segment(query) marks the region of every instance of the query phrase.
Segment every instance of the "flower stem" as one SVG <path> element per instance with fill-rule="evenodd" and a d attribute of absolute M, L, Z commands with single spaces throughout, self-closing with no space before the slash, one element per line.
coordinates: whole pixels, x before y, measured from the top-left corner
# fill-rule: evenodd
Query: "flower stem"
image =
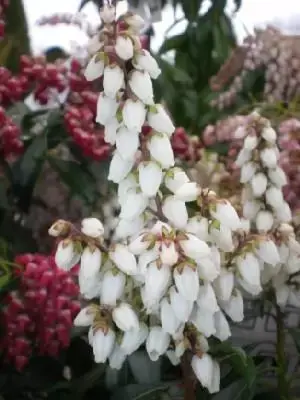
<path fill-rule="evenodd" d="M 279 394 L 281 400 L 286 400 L 290 399 L 289 386 L 287 375 L 287 362 L 285 354 L 285 336 L 284 315 L 279 307 L 276 303 L 276 327 L 277 331 L 276 344 L 277 366 L 277 381 Z"/>
<path fill-rule="evenodd" d="M 195 381 L 194 374 L 191 367 L 189 354 L 186 351 L 182 358 L 181 365 L 182 372 L 183 376 L 184 396 L 184 400 L 196 400 L 195 385 Z"/>

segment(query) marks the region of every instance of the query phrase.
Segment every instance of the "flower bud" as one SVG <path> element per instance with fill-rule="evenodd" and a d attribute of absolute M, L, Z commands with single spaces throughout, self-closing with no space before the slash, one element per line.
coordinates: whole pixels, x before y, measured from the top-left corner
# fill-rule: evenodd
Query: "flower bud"
<path fill-rule="evenodd" d="M 168 196 L 165 200 L 163 204 L 162 209 L 164 215 L 174 226 L 175 227 L 179 229 L 183 229 L 186 225 L 188 220 L 188 215 L 186 207 L 184 202 L 180 200 L 179 200 L 174 196 Z"/>
<path fill-rule="evenodd" d="M 152 161 L 148 162 L 140 163 L 138 168 L 139 176 L 139 184 L 144 195 L 148 197 L 155 197 L 158 191 L 162 181 L 163 177 L 162 170 L 158 164 Z"/>
<path fill-rule="evenodd" d="M 158 77 L 161 73 L 161 69 L 160 69 L 158 64 L 154 57 L 146 50 L 143 50 L 137 54 L 133 62 L 133 66 L 137 69 L 146 71 L 150 76 L 153 79 L 157 79 Z M 152 126 L 151 123 L 150 126 Z"/>
<path fill-rule="evenodd" d="M 117 65 L 112 65 L 114 66 L 107 66 L 104 70 L 103 87 L 105 95 L 112 99 L 114 99 L 119 91 L 122 87 L 124 83 L 124 73 L 122 69 Z"/>
<path fill-rule="evenodd" d="M 214 313 L 211 312 L 196 305 L 195 305 L 190 318 L 191 321 L 198 331 L 208 338 L 212 335 L 214 335 L 216 331 L 215 329 L 214 318 Z"/>
<path fill-rule="evenodd" d="M 134 164 L 134 160 L 124 160 L 117 150 L 115 152 L 111 161 L 109 171 L 108 180 L 110 180 L 115 183 L 119 183 L 128 175 L 132 168 Z"/>
<path fill-rule="evenodd" d="M 79 262 L 81 254 L 75 251 L 74 243 L 71 240 L 67 239 L 65 240 L 60 242 L 58 245 L 55 256 L 55 262 L 58 268 L 62 269 L 66 271 L 70 270 L 73 267 Z"/>
<path fill-rule="evenodd" d="M 245 282 L 245 285 L 241 285 L 251 294 L 256 295 L 262 290 L 260 280 L 260 266 L 258 261 L 256 257 L 251 253 L 247 253 L 238 257 L 236 261 L 237 267 L 242 280 Z"/>
<path fill-rule="evenodd" d="M 213 285 L 217 298 L 221 301 L 228 301 L 231 297 L 234 286 L 234 275 L 232 272 L 222 268 L 220 274 L 214 282 L 213 281 Z"/>
<path fill-rule="evenodd" d="M 200 258 L 205 258 L 211 255 L 211 251 L 207 244 L 203 241 L 198 238 L 194 235 L 187 233 L 184 235 L 184 239 L 179 241 L 181 247 L 183 251 L 186 256 L 195 260 L 202 259 Z"/>
<path fill-rule="evenodd" d="M 246 183 L 250 181 L 253 177 L 257 169 L 257 165 L 255 163 L 251 162 L 248 162 L 244 164 L 241 169 L 241 173 L 240 182 L 242 183 Z"/>
<path fill-rule="evenodd" d="M 197 237 L 201 240 L 207 242 L 209 238 L 208 225 L 208 219 L 200 216 L 195 215 L 197 216 L 192 217 L 189 219 L 185 229 L 186 231 L 187 232 L 192 234 Z"/>
<path fill-rule="evenodd" d="M 150 76 L 147 72 L 144 71 L 134 70 L 131 75 L 129 80 L 129 84 L 130 88 L 135 95 L 145 104 L 150 105 L 154 103 L 153 96 L 153 91 L 152 82 Z"/>
<path fill-rule="evenodd" d="M 120 244 L 116 244 L 113 249 L 114 250 L 110 251 L 109 255 L 111 259 L 122 272 L 129 275 L 133 275 L 137 273 L 137 265 L 135 257 L 128 249 L 126 245 Z"/>
<path fill-rule="evenodd" d="M 97 363 L 105 363 L 108 358 L 111 354 L 113 350 L 115 342 L 115 333 L 110 329 L 106 332 L 104 332 L 100 329 L 94 333 L 92 340 L 93 351 L 96 364 Z"/>
<path fill-rule="evenodd" d="M 113 310 L 112 315 L 114 321 L 118 328 L 122 330 L 123 331 L 138 330 L 139 328 L 139 321 L 137 316 L 130 305 L 126 303 L 121 303 L 120 305 Z"/>
<path fill-rule="evenodd" d="M 84 327 L 86 326 L 90 326 L 93 324 L 95 313 L 93 309 L 90 307 L 88 306 L 84 308 L 79 312 L 74 320 L 74 326 Z"/>
<path fill-rule="evenodd" d="M 266 127 L 262 130 L 261 134 L 264 139 L 268 142 L 272 144 L 274 144 L 276 142 L 277 136 L 276 131 L 271 127 Z"/>
<path fill-rule="evenodd" d="M 178 291 L 186 300 L 191 301 L 195 301 L 197 298 L 199 290 L 199 280 L 198 271 L 191 268 L 186 265 L 180 273 L 178 269 L 179 268 L 175 268 L 173 275 L 176 287 Z"/>
<path fill-rule="evenodd" d="M 165 185 L 170 191 L 174 193 L 184 184 L 190 181 L 189 180 L 189 179 L 185 172 L 180 168 L 176 167 L 174 167 L 167 171 L 165 178 Z"/>
<path fill-rule="evenodd" d="M 149 329 L 145 323 L 140 323 L 139 328 L 140 329 L 135 330 L 125 331 L 121 342 L 120 347 L 124 352 L 125 354 L 129 355 L 135 352 L 145 341 L 148 336 Z"/>
<path fill-rule="evenodd" d="M 247 151 L 251 151 L 253 150 L 257 147 L 258 143 L 258 139 L 256 135 L 249 135 L 245 138 L 244 143 L 244 149 L 249 150 Z"/>
<path fill-rule="evenodd" d="M 201 188 L 199 186 L 196 182 L 188 182 L 186 183 L 185 183 L 181 186 L 178 189 L 175 193 L 176 198 L 177 198 L 182 201 L 187 202 L 191 202 L 196 201 L 201 192 Z"/>
<path fill-rule="evenodd" d="M 192 359 L 191 365 L 194 372 L 197 378 L 203 387 L 207 388 L 210 393 L 214 393 L 219 391 L 220 383 L 220 368 L 218 363 L 213 360 L 211 356 L 207 354 L 202 354 L 201 358 L 195 355 Z"/>
<path fill-rule="evenodd" d="M 276 187 L 281 188 L 287 184 L 287 178 L 285 173 L 281 168 L 277 166 L 276 168 L 268 170 L 268 175 L 271 180 Z"/>
<path fill-rule="evenodd" d="M 121 207 L 120 218 L 126 219 L 129 220 L 133 220 L 139 217 L 146 209 L 149 203 L 149 200 L 144 194 L 133 189 L 129 191 L 127 195 L 121 203 Z"/>
<path fill-rule="evenodd" d="M 262 211 L 259 211 L 256 217 L 256 226 L 258 231 L 261 232 L 267 232 L 272 229 L 273 223 L 274 223 L 274 219 L 272 213 L 268 211 L 264 210 L 260 210 Z"/>
<path fill-rule="evenodd" d="M 232 230 L 236 230 L 239 229 L 241 224 L 240 219 L 236 211 L 230 203 L 226 200 L 222 200 L 218 202 L 217 202 L 214 210 L 214 207 L 211 208 L 210 212 L 213 218 L 220 222 L 221 224 L 222 225 Z"/>
<path fill-rule="evenodd" d="M 84 75 L 87 81 L 91 81 L 95 80 L 99 78 L 103 75 L 104 69 L 104 61 L 100 58 L 99 60 L 99 55 L 97 52 L 97 54 L 93 56 L 87 65 L 85 71 L 84 70 Z"/>
<path fill-rule="evenodd" d="M 101 251 L 97 248 L 95 248 L 91 249 L 88 245 L 84 250 L 81 257 L 80 272 L 81 276 L 86 279 L 91 279 L 95 278 L 100 269 L 102 261 L 102 256 Z"/>
<path fill-rule="evenodd" d="M 179 320 L 185 324 L 188 320 L 192 311 L 193 303 L 193 302 L 188 300 L 184 297 L 176 290 L 175 286 L 172 286 L 169 292 L 170 298 L 170 303 L 174 313 Z"/>
<path fill-rule="evenodd" d="M 260 153 L 260 157 L 262 162 L 265 167 L 270 168 L 275 168 L 277 164 L 277 156 L 276 151 L 272 148 L 264 148 Z"/>
<path fill-rule="evenodd" d="M 146 116 L 146 109 L 144 104 L 139 100 L 135 101 L 131 99 L 127 99 L 124 104 L 124 106 L 122 110 L 123 121 L 128 130 L 132 131 L 141 132 L 143 124 L 144 124 Z"/>
<path fill-rule="evenodd" d="M 108 121 L 105 125 L 104 130 L 104 141 L 112 145 L 115 145 L 117 134 L 117 130 L 119 129 L 120 125 L 120 124 L 116 117 L 114 117 Z"/>
<path fill-rule="evenodd" d="M 166 112 L 164 108 L 161 104 L 156 104 L 155 106 L 151 106 L 147 116 L 147 120 L 149 125 L 156 131 L 161 133 L 165 133 L 169 137 L 172 135 L 175 130 L 175 127 L 172 122 L 169 116 Z"/>
<path fill-rule="evenodd" d="M 164 298 L 161 302 L 161 306 L 160 315 L 162 327 L 163 331 L 170 334 L 171 335 L 175 334 L 179 327 L 181 322 L 176 316 L 175 312 L 166 298 Z"/>
<path fill-rule="evenodd" d="M 170 266 L 170 267 L 176 264 L 178 260 L 179 256 L 179 255 L 176 249 L 175 243 L 173 242 L 168 243 L 162 242 L 161 244 L 160 255 L 160 259 L 163 265 Z"/>
<path fill-rule="evenodd" d="M 115 306 L 118 299 L 120 299 L 124 292 L 125 287 L 126 279 L 124 274 L 120 272 L 115 274 L 111 271 L 108 271 L 104 274 L 102 283 L 100 301 L 101 304 L 111 306 Z"/>
<path fill-rule="evenodd" d="M 216 297 L 215 293 L 210 283 L 205 283 L 202 285 L 200 285 L 197 299 L 197 303 L 200 308 L 212 312 L 210 313 L 214 313 L 219 310 L 219 308 Z"/>
<path fill-rule="evenodd" d="M 255 197 L 259 197 L 263 195 L 265 193 L 267 186 L 268 182 L 266 176 L 262 173 L 258 173 L 252 178 L 251 183 L 252 190 Z"/>
<path fill-rule="evenodd" d="M 63 220 L 58 220 L 49 228 L 48 233 L 51 236 L 56 237 L 63 236 L 68 234 L 70 230 L 70 225 L 67 221 Z"/>
<path fill-rule="evenodd" d="M 101 123 L 99 124 L 105 125 L 115 116 L 119 105 L 116 99 L 108 97 L 103 93 L 104 92 L 100 93 L 98 98 L 97 105 L 96 122 Z"/>
<path fill-rule="evenodd" d="M 147 144 L 148 144 L 148 149 L 152 158 L 160 164 L 162 168 L 167 169 L 173 166 L 175 162 L 174 155 L 169 138 L 164 134 L 154 134 L 150 139 Z"/>
<path fill-rule="evenodd" d="M 132 58 L 134 54 L 134 49 L 132 40 L 127 36 L 118 36 L 116 40 L 115 50 L 118 57 L 125 61 L 126 61 Z"/>
<path fill-rule="evenodd" d="M 150 330 L 146 343 L 146 349 L 148 354 L 151 361 L 157 361 L 161 355 L 163 355 L 167 350 L 169 346 L 170 342 L 170 337 L 168 333 L 164 332 L 162 328 L 158 326 L 153 326 Z"/>
<path fill-rule="evenodd" d="M 137 14 L 135 14 L 131 12 L 127 12 L 124 16 L 124 19 L 127 24 L 135 31 L 139 33 L 140 30 L 145 26 L 145 22 L 144 19 Z"/>
<path fill-rule="evenodd" d="M 81 225 L 81 232 L 85 235 L 92 238 L 97 238 L 103 235 L 104 233 L 104 229 L 103 225 L 99 219 L 95 218 L 86 218 L 82 220 Z"/>
<path fill-rule="evenodd" d="M 217 332 L 213 335 L 216 337 L 221 341 L 226 341 L 231 335 L 231 330 L 228 322 L 225 316 L 221 310 L 218 310 L 214 315 L 214 319 L 216 331 Z"/>
<path fill-rule="evenodd" d="M 117 132 L 116 141 L 116 147 L 118 152 L 124 160 L 130 162 L 134 161 L 136 152 L 137 152 L 139 144 L 139 137 L 138 132 L 134 131 L 129 131 L 126 127 L 122 126 L 124 127 L 119 128 Z"/>
<path fill-rule="evenodd" d="M 163 265 L 159 269 L 156 262 L 151 262 L 148 267 L 145 273 L 145 284 L 143 298 L 144 305 L 148 308 L 150 308 L 159 303 L 161 299 L 164 295 L 170 280 L 171 274 L 170 268 Z"/>
<path fill-rule="evenodd" d="M 235 322 L 241 322 L 244 318 L 244 309 L 243 298 L 240 291 L 236 289 L 235 290 L 228 301 L 223 303 L 222 302 L 222 307 L 226 314 Z"/>

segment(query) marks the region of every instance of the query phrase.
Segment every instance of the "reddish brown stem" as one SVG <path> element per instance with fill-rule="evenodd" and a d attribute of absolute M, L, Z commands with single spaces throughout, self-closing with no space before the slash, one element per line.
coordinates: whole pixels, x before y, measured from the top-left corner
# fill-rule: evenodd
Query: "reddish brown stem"
<path fill-rule="evenodd" d="M 193 371 L 191 367 L 190 358 L 189 354 L 187 352 L 182 356 L 181 367 L 183 376 L 184 396 L 184 400 L 196 400 L 195 381 L 195 377 Z"/>

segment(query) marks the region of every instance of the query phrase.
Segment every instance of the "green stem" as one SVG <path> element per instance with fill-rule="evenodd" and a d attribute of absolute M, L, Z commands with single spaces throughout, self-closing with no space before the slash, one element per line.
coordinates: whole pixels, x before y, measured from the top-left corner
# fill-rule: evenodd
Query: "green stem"
<path fill-rule="evenodd" d="M 277 381 L 279 394 L 281 400 L 290 400 L 289 385 L 287 375 L 287 362 L 285 352 L 285 332 L 284 319 L 284 315 L 280 309 L 280 308 L 276 303 L 276 318 L 277 328 L 276 326 L 277 332 L 276 344 L 277 366 L 278 364 L 277 373 Z"/>

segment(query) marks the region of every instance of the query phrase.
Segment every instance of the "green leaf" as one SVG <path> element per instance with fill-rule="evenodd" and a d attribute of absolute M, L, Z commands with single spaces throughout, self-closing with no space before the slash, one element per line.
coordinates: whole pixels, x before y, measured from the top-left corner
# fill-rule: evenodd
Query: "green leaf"
<path fill-rule="evenodd" d="M 48 156 L 48 160 L 53 169 L 59 174 L 64 183 L 68 186 L 71 191 L 71 193 L 80 196 L 88 205 L 92 205 L 96 199 L 97 195 L 96 187 L 96 183 L 92 176 L 83 166 L 78 163 L 74 161 L 66 161 L 52 156 Z"/>
<path fill-rule="evenodd" d="M 186 36 L 183 32 L 183 34 L 174 35 L 174 36 L 165 40 L 160 48 L 158 52 L 158 54 L 163 54 L 168 52 L 172 50 L 176 50 L 185 46 L 186 42 Z"/>

